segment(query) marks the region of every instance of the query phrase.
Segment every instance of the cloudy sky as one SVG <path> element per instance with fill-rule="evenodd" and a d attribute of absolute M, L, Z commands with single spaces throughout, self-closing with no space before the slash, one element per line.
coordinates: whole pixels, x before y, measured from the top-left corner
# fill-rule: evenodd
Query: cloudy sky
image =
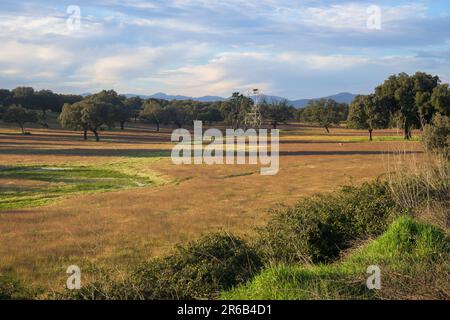
<path fill-rule="evenodd" d="M 122 93 L 150 94 L 160 92 L 192 96 L 213 95 L 229 96 L 233 91 L 259 87 L 264 93 L 282 96 L 293 99 L 323 96 L 345 91 L 356 93 L 368 93 L 388 75 L 404 71 L 410 73 L 420 70 L 439 75 L 444 82 L 450 81 L 450 0 L 389 1 L 251 0 L 183 0 L 149 1 L 140 0 L 52 1 L 0 0 L 0 87 L 9 88 L 25 85 L 67 93 L 94 92 L 103 89 L 114 89 Z M 81 13 L 80 25 L 77 24 L 77 6 Z"/>

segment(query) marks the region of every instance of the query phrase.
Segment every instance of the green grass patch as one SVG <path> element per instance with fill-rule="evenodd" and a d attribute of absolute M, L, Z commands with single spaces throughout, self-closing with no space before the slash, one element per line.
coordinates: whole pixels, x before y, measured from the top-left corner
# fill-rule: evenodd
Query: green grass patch
<path fill-rule="evenodd" d="M 409 217 L 401 217 L 396 220 L 382 236 L 366 245 L 356 250 L 350 255 L 332 264 L 323 264 L 308 266 L 292 265 L 281 265 L 267 268 L 262 273 L 246 284 L 222 294 L 222 299 L 345 299 L 374 299 L 383 297 L 383 283 L 395 284 L 389 280 L 391 276 L 401 274 L 403 278 L 414 279 L 421 279 L 424 273 L 428 273 L 439 263 L 446 264 L 448 268 L 449 242 L 443 231 L 429 224 L 421 223 Z M 382 290 L 368 290 L 366 286 L 367 274 L 367 266 L 376 265 L 381 268 L 381 276 Z M 415 290 L 404 286 L 399 286 L 394 291 L 401 297 L 403 290 Z M 425 283 L 421 285 L 426 287 L 430 285 Z"/>
<path fill-rule="evenodd" d="M 126 169 L 123 163 L 101 166 L 40 166 L 36 165 L 30 166 L 0 166 L 0 190 L 1 194 L 0 205 L 0 210 L 15 209 L 19 208 L 39 206 L 72 194 L 111 191 L 128 188 L 149 186 L 161 183 L 161 178 L 151 176 L 147 174 L 133 174 Z"/>

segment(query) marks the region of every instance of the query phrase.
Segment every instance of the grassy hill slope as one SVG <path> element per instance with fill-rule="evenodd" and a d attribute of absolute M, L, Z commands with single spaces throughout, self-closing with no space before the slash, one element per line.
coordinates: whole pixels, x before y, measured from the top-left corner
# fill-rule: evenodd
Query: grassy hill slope
<path fill-rule="evenodd" d="M 441 270 L 450 270 L 448 261 L 449 249 L 449 243 L 444 232 L 429 224 L 419 222 L 409 217 L 401 217 L 396 220 L 383 235 L 364 246 L 357 249 L 336 263 L 327 265 L 295 266 L 281 265 L 267 268 L 262 273 L 246 284 L 222 294 L 222 299 L 357 299 L 388 298 L 389 292 L 395 292 L 399 299 L 409 294 L 419 285 L 417 281 L 435 282 L 435 286 L 426 286 L 430 289 L 434 288 L 434 295 L 440 294 L 445 297 L 446 286 L 449 282 L 448 273 Z M 366 274 L 367 266 L 376 265 L 381 268 L 381 290 L 368 290 L 366 286 L 366 280 L 371 274 Z M 433 278 L 433 276 L 446 277 L 446 279 L 424 279 L 424 277 Z M 432 272 L 439 268 L 441 272 Z M 401 273 L 401 278 L 395 277 Z"/>

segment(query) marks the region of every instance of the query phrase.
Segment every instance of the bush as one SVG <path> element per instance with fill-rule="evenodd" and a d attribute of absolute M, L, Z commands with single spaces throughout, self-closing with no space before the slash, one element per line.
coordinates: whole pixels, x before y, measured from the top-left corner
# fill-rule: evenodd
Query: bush
<path fill-rule="evenodd" d="M 328 262 L 332 261 L 339 257 L 340 253 L 351 246 L 356 241 L 360 241 L 379 235 L 384 232 L 392 219 L 399 214 L 386 182 L 377 181 L 372 183 L 366 183 L 359 187 L 347 187 L 337 194 L 318 196 L 302 200 L 292 208 L 283 209 L 276 212 L 274 216 L 267 226 L 260 231 L 258 245 L 266 261 L 277 263 L 305 263 Z"/>
<path fill-rule="evenodd" d="M 228 234 L 219 233 L 207 236 L 184 247 L 179 247 L 175 254 L 166 258 L 152 261 L 142 266 L 133 274 L 132 278 L 142 297 L 146 299 L 200 299 L 217 297 L 223 290 L 245 282 L 253 276 L 262 266 L 261 260 L 253 249 L 246 245 L 244 241 Z"/>
<path fill-rule="evenodd" d="M 261 260 L 255 251 L 242 240 L 226 233 L 219 233 L 206 236 L 195 242 L 177 248 L 175 253 L 165 258 L 154 259 L 139 266 L 129 277 L 122 281 L 114 281 L 103 273 L 93 282 L 89 285 L 76 292 L 69 292 L 62 298 L 83 299 L 193 299 L 206 299 L 217 298 L 221 292 L 251 279 L 262 266 Z"/>
<path fill-rule="evenodd" d="M 446 158 L 449 158 L 450 154 L 450 122 L 448 117 L 436 114 L 433 119 L 432 123 L 425 126 L 423 131 L 422 140 L 425 146 L 426 150 L 438 154 L 442 155 Z"/>

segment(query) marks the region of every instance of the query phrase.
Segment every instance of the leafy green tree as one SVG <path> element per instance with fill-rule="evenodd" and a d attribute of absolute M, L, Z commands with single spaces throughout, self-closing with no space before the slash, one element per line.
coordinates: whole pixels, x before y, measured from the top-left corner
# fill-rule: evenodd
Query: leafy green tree
<path fill-rule="evenodd" d="M 54 93 L 49 90 L 41 90 L 39 91 L 34 91 L 33 95 L 31 99 L 31 104 L 25 107 L 41 111 L 40 120 L 41 125 L 48 129 L 47 116 L 47 112 L 48 110 L 56 112 L 61 112 L 61 100 L 59 95 Z"/>
<path fill-rule="evenodd" d="M 115 120 L 119 122 L 121 131 L 122 130 L 124 130 L 124 126 L 127 121 L 133 116 L 134 116 L 135 112 L 129 105 L 124 104 L 122 105 L 114 106 L 114 108 Z"/>
<path fill-rule="evenodd" d="M 198 120 L 208 123 L 210 126 L 214 122 L 220 122 L 224 120 L 224 118 L 221 111 L 218 106 L 218 105 L 214 104 L 210 104 L 206 106 L 199 112 L 197 119 Z"/>
<path fill-rule="evenodd" d="M 134 122 L 136 122 L 141 110 L 143 105 L 143 100 L 138 96 L 134 96 L 136 97 L 131 97 L 126 99 L 124 102 L 124 106 L 130 109 L 132 114 L 133 119 L 134 117 Z"/>
<path fill-rule="evenodd" d="M 0 121 L 3 117 L 3 116 L 7 109 L 8 108 L 0 104 Z"/>
<path fill-rule="evenodd" d="M 160 130 L 160 124 L 165 121 L 164 120 L 166 116 L 167 118 L 167 113 L 166 111 L 161 104 L 161 103 L 155 100 L 148 100 L 143 103 L 143 110 L 140 111 L 139 117 L 145 121 L 156 124 L 156 131 L 159 132 Z"/>
<path fill-rule="evenodd" d="M 106 102 L 98 101 L 86 101 L 84 107 L 81 111 L 81 122 L 86 124 L 90 131 L 94 133 L 97 142 L 100 140 L 98 132 L 100 127 L 104 125 L 109 127 L 113 127 L 116 120 L 116 108 L 111 104 Z"/>
<path fill-rule="evenodd" d="M 389 118 L 384 110 L 380 106 L 377 102 L 374 95 L 369 95 L 367 96 L 361 95 L 356 97 L 350 106 L 348 118 L 348 124 L 350 128 L 365 130 L 369 130 L 369 140 L 372 141 L 373 140 L 372 135 L 374 129 L 382 129 L 387 127 L 389 120 Z"/>
<path fill-rule="evenodd" d="M 441 114 L 446 116 L 450 116 L 450 91 L 449 84 L 441 84 L 437 86 L 436 86 L 433 91 L 431 97 L 431 103 L 435 110 Z"/>
<path fill-rule="evenodd" d="M 100 140 L 98 132 L 101 126 L 105 125 L 112 128 L 117 120 L 117 108 L 123 107 L 124 96 L 120 96 L 113 90 L 105 91 L 89 96 L 77 103 L 70 105 L 66 104 L 63 108 L 63 112 L 59 119 L 61 124 L 66 127 L 70 127 L 74 129 L 83 128 L 85 140 L 87 137 L 87 130 L 88 130 L 94 133 L 96 141 Z"/>
<path fill-rule="evenodd" d="M 289 120 L 293 117 L 291 110 L 288 104 L 287 100 L 281 100 L 281 101 L 273 99 L 269 102 L 264 99 L 261 105 L 261 112 L 263 119 L 269 121 L 273 128 L 276 129 L 279 123 L 284 123 Z"/>
<path fill-rule="evenodd" d="M 85 98 L 86 104 L 82 115 L 89 128 L 89 130 L 93 132 L 97 141 L 99 141 L 98 130 L 103 124 L 109 127 L 113 127 L 115 122 L 118 121 L 121 126 L 121 130 L 124 126 L 124 124 L 131 116 L 130 111 L 124 108 L 124 102 L 127 97 L 119 95 L 113 90 L 103 90 L 103 91 Z"/>
<path fill-rule="evenodd" d="M 55 111 L 60 111 L 61 108 L 60 103 L 61 105 L 61 100 L 59 95 L 52 92 L 53 91 L 47 90 L 41 90 L 39 91 L 34 93 L 33 98 L 33 105 L 32 107 L 36 109 L 40 109 L 44 115 L 46 114 L 47 110 Z"/>
<path fill-rule="evenodd" d="M 26 108 L 32 108 L 33 104 L 34 89 L 31 87 L 18 87 L 14 89 L 13 89 L 11 93 L 11 103 L 13 103 L 17 105 L 20 105 Z"/>
<path fill-rule="evenodd" d="M 72 104 L 79 102 L 83 100 L 83 98 L 81 95 L 67 94 L 58 94 L 60 102 L 59 105 L 59 110 L 55 110 L 57 111 L 61 111 L 65 103 Z"/>
<path fill-rule="evenodd" d="M 431 94 L 428 92 L 416 92 L 415 99 L 415 103 L 417 107 L 418 116 L 419 118 L 420 124 L 422 128 L 430 121 L 434 113 L 434 108 L 431 102 Z"/>
<path fill-rule="evenodd" d="M 187 123 L 192 120 L 192 109 L 190 105 L 184 101 L 178 101 L 174 100 L 166 107 L 165 112 L 165 122 L 170 122 L 174 124 L 179 128 L 181 128 Z"/>
<path fill-rule="evenodd" d="M 432 93 L 439 84 L 441 80 L 436 76 L 432 76 L 418 71 L 415 75 L 411 76 L 405 73 L 390 76 L 384 83 L 375 89 L 375 94 L 382 107 L 386 109 L 390 116 L 391 120 L 396 119 L 401 119 L 401 126 L 404 131 L 404 135 L 405 139 L 411 139 L 412 128 L 419 128 L 430 121 L 434 113 L 434 106 L 432 102 Z"/>
<path fill-rule="evenodd" d="M 417 72 L 412 78 L 414 83 L 415 101 L 415 105 L 417 109 L 417 113 L 421 127 L 430 122 L 434 113 L 434 108 L 431 102 L 431 96 L 434 89 L 439 85 L 440 81 L 439 77 L 430 75 L 426 73 L 421 72 Z"/>
<path fill-rule="evenodd" d="M 58 119 L 60 123 L 64 128 L 68 128 L 74 130 L 82 130 L 83 134 L 84 140 L 88 140 L 87 139 L 88 124 L 82 120 L 82 111 L 85 107 L 85 102 L 81 101 L 73 104 L 68 104 L 68 103 L 64 105 Z"/>
<path fill-rule="evenodd" d="M 9 123 L 15 123 L 19 125 L 23 134 L 25 134 L 25 128 L 24 128 L 26 123 L 36 123 L 38 120 L 38 115 L 35 111 L 24 108 L 20 106 L 13 105 L 8 107 L 2 117 L 4 122 Z"/>
<path fill-rule="evenodd" d="M 225 120 L 235 129 L 241 127 L 245 120 L 245 116 L 249 111 L 254 102 L 253 100 L 243 95 L 238 92 L 234 92 L 231 98 L 221 104 L 221 110 Z"/>
<path fill-rule="evenodd" d="M 339 104 L 335 101 L 331 99 L 327 99 L 323 99 L 315 100 L 310 101 L 304 109 L 301 114 L 302 120 L 307 122 L 316 123 L 325 128 L 326 132 L 330 133 L 329 128 L 333 125 L 338 125 L 341 120 L 340 115 L 338 109 Z"/>
<path fill-rule="evenodd" d="M 0 105 L 6 106 L 9 105 L 9 101 L 11 98 L 11 92 L 9 90 L 5 89 L 0 89 Z"/>
<path fill-rule="evenodd" d="M 337 103 L 336 108 L 335 106 L 336 114 L 336 119 L 338 123 L 345 121 L 348 119 L 349 109 L 349 105 L 346 103 Z"/>
<path fill-rule="evenodd" d="M 398 104 L 399 111 L 403 118 L 403 122 L 404 134 L 405 139 L 411 139 L 411 132 L 414 125 L 413 122 L 417 119 L 416 115 L 415 102 L 415 97 L 414 84 L 411 78 L 406 73 L 402 73 L 397 77 L 397 81 L 398 85 L 395 94 L 395 98 Z"/>

